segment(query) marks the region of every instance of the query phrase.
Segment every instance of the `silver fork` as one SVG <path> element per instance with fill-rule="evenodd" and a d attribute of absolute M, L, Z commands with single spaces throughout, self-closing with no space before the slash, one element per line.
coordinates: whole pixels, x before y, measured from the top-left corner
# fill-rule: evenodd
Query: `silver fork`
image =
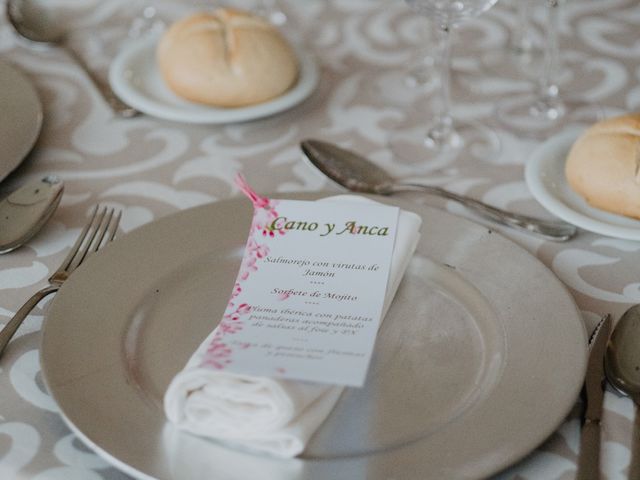
<path fill-rule="evenodd" d="M 60 266 L 49 278 L 49 285 L 35 293 L 15 314 L 0 332 L 0 356 L 4 352 L 5 348 L 28 314 L 44 297 L 58 290 L 70 275 L 90 254 L 95 252 L 114 239 L 121 216 L 121 212 L 115 213 L 114 209 L 101 208 L 95 206 L 90 219 L 84 228 L 65 259 Z"/>

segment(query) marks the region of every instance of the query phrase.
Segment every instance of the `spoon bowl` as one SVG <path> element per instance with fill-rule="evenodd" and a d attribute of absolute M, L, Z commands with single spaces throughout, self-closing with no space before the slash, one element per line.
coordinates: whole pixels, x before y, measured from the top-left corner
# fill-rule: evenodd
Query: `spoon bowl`
<path fill-rule="evenodd" d="M 8 253 L 22 246 L 38 233 L 51 217 L 59 205 L 64 189 L 63 181 L 55 175 L 48 175 L 43 178 L 27 184 L 12 193 L 0 202 L 0 254 Z"/>
<path fill-rule="evenodd" d="M 384 195 L 393 193 L 394 179 L 384 170 L 355 152 L 342 148 L 330 143 L 317 140 L 304 140 L 301 144 L 301 149 L 312 164 L 333 181 L 351 191 Z"/>
<path fill-rule="evenodd" d="M 61 22 L 51 14 L 52 10 L 36 0 L 7 0 L 6 7 L 6 16 L 16 33 L 23 38 L 36 43 L 59 47 L 65 49 L 68 54 L 87 74 L 114 112 L 123 117 L 128 118 L 138 114 L 137 110 L 126 104 L 119 99 L 108 84 L 93 73 L 81 56 L 67 45 L 67 33 L 61 26 Z"/>
<path fill-rule="evenodd" d="M 610 339 L 605 358 L 605 369 L 608 379 L 612 386 L 622 393 L 632 398 L 635 403 L 640 405 L 640 305 L 635 305 L 627 310 L 619 320 Z"/>
<path fill-rule="evenodd" d="M 333 144 L 317 140 L 308 139 L 301 142 L 301 148 L 308 159 L 315 167 L 332 180 L 342 186 L 352 191 L 366 193 L 385 195 L 406 191 L 420 191 L 455 201 L 487 218 L 507 226 L 539 236 L 548 240 L 559 241 L 566 241 L 573 237 L 577 231 L 576 227 L 567 223 L 559 221 L 548 221 L 506 211 L 484 203 L 478 200 L 451 192 L 445 189 L 435 186 L 399 181 L 361 155 Z"/>
<path fill-rule="evenodd" d="M 632 399 L 636 406 L 640 407 L 640 305 L 634 305 L 623 314 L 616 325 L 609 341 L 605 357 L 605 372 L 607 379 L 616 390 Z M 632 458 L 629 473 L 629 478 L 640 478 L 640 415 L 636 407 L 634 431 L 633 435 Z"/>
<path fill-rule="evenodd" d="M 65 40 L 65 34 L 60 25 L 51 14 L 50 10 L 43 8 L 36 2 L 28 0 L 8 0 L 6 7 L 7 17 L 12 26 L 19 35 L 31 41 L 39 43 L 56 44 L 62 44 Z"/>

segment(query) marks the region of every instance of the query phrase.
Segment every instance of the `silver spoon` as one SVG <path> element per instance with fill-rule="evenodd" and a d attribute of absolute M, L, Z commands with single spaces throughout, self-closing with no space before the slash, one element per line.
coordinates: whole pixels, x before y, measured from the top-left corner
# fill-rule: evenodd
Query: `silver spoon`
<path fill-rule="evenodd" d="M 385 195 L 406 191 L 419 191 L 453 200 L 478 213 L 496 222 L 554 241 L 566 241 L 573 237 L 577 231 L 576 226 L 560 221 L 547 221 L 506 211 L 486 204 L 475 199 L 454 193 L 439 187 L 400 181 L 396 180 L 383 170 L 362 156 L 352 151 L 344 149 L 333 144 L 321 141 L 308 139 L 301 142 L 301 148 L 313 165 L 332 180 L 349 190 L 358 192 Z"/>
<path fill-rule="evenodd" d="M 46 223 L 51 217 L 59 205 L 64 189 L 63 181 L 55 175 L 48 175 L 41 179 L 29 183 L 10 194 L 0 202 L 0 254 L 7 253 L 16 249 L 23 245 L 33 237 Z"/>
<path fill-rule="evenodd" d="M 6 6 L 7 17 L 11 25 L 19 35 L 33 42 L 49 44 L 64 48 L 69 55 L 88 75 L 105 100 L 116 114 L 126 118 L 134 117 L 139 112 L 120 100 L 107 83 L 96 76 L 88 66 L 81 56 L 68 46 L 66 34 L 44 9 L 31 0 L 8 0 Z"/>
<path fill-rule="evenodd" d="M 640 407 L 640 305 L 635 305 L 628 309 L 619 320 L 615 327 L 610 339 L 605 357 L 605 373 L 608 380 L 614 388 L 623 394 L 628 395 L 638 407 Z M 635 421 L 633 432 L 632 455 L 628 478 L 633 479 L 640 479 L 640 409 L 636 407 Z"/>

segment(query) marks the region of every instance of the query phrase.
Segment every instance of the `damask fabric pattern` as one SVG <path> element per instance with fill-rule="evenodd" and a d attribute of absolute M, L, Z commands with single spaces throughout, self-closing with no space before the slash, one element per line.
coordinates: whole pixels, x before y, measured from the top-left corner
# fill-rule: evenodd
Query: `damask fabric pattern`
<path fill-rule="evenodd" d="M 0 258 L 0 324 L 5 323 L 31 293 L 43 285 L 79 232 L 89 209 L 98 202 L 123 209 L 123 233 L 175 211 L 237 195 L 232 177 L 241 171 L 258 192 L 337 190 L 305 164 L 297 144 L 306 137 L 319 137 L 354 147 L 396 175 L 427 181 L 508 209 L 541 216 L 547 215 L 529 194 L 522 176 L 526 158 L 541 140 L 517 137 L 494 122 L 494 103 L 506 95 L 531 89 L 531 81 L 482 67 L 482 55 L 505 46 L 516 19 L 514 3 L 504 0 L 480 18 L 469 21 L 459 29 L 454 51 L 453 90 L 456 114 L 497 126 L 503 149 L 495 158 L 458 158 L 436 166 L 395 160 L 386 146 L 388 131 L 406 116 L 419 115 L 421 92 L 407 88 L 393 90 L 399 74 L 417 52 L 424 20 L 410 13 L 400 0 L 281 1 L 289 14 L 288 34 L 318 60 L 322 70 L 319 88 L 304 104 L 271 118 L 237 125 L 218 126 L 186 125 L 163 121 L 144 115 L 128 120 L 115 118 L 88 79 L 62 50 L 35 48 L 17 39 L 4 18 L 0 20 L 0 57 L 17 65 L 33 82 L 44 104 L 44 129 L 33 153 L 0 187 L 0 195 L 15 189 L 26 180 L 54 172 L 67 182 L 61 206 L 45 230 L 26 247 Z M 42 383 L 38 360 L 39 332 L 47 304 L 46 300 L 31 314 L 0 362 L 0 478 L 109 480 L 129 478 L 84 447 L 64 425 Z M 601 105 L 607 116 L 640 109 L 640 4 L 634 0 L 569 0 L 560 26 L 563 57 L 562 85 L 569 92 L 582 81 L 588 100 Z M 581 309 L 588 328 L 592 328 L 601 313 L 610 312 L 617 319 L 629 305 L 640 301 L 640 244 L 584 232 L 567 244 L 552 243 L 493 226 L 535 255 L 563 281 Z M 126 36 L 126 27 L 141 3 L 118 0 L 83 2 L 82 11 L 72 0 L 57 0 L 54 4 L 72 12 L 68 25 L 73 31 L 71 41 L 95 70 L 106 76 L 108 65 Z M 496 477 L 502 479 L 571 479 L 574 475 L 579 442 L 579 402 L 564 424 L 529 457 Z M 626 479 L 633 414 L 632 402 L 609 391 L 606 395 L 602 451 L 603 472 L 607 479 Z M 483 222 L 454 203 L 414 195 L 413 199 Z M 534 34 L 541 40 L 544 17 L 541 9 L 534 10 Z M 179 14 L 180 6 L 167 1 L 157 4 L 170 16 Z"/>

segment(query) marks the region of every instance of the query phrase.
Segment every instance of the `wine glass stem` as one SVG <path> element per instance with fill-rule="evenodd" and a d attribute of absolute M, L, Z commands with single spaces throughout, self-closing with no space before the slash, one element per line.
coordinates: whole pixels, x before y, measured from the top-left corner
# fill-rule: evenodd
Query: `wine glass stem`
<path fill-rule="evenodd" d="M 547 0 L 547 6 L 546 39 L 544 51 L 544 70 L 539 85 L 539 95 L 541 101 L 550 104 L 559 102 L 559 89 L 557 83 L 557 78 L 559 63 L 559 54 L 558 35 L 559 13 L 560 0 Z"/>
<path fill-rule="evenodd" d="M 450 76 L 451 74 L 451 40 L 450 25 L 441 22 L 438 26 L 439 41 L 438 44 L 440 57 L 438 62 L 440 81 L 440 110 L 436 117 L 435 122 L 428 135 L 430 141 L 446 138 L 450 136 L 453 130 L 451 112 Z"/>
<path fill-rule="evenodd" d="M 420 38 L 421 47 L 419 50 L 417 59 L 419 64 L 419 67 L 426 70 L 433 65 L 434 61 L 432 55 L 433 45 L 430 38 L 432 36 L 429 30 L 429 24 L 425 18 L 425 23 L 422 30 L 420 33 L 421 40 Z"/>
<path fill-rule="evenodd" d="M 531 36 L 531 31 L 530 18 L 532 6 L 531 0 L 517 0 L 517 22 L 514 33 L 514 39 L 512 45 L 513 49 L 516 54 L 527 54 L 533 49 L 533 42 Z"/>

